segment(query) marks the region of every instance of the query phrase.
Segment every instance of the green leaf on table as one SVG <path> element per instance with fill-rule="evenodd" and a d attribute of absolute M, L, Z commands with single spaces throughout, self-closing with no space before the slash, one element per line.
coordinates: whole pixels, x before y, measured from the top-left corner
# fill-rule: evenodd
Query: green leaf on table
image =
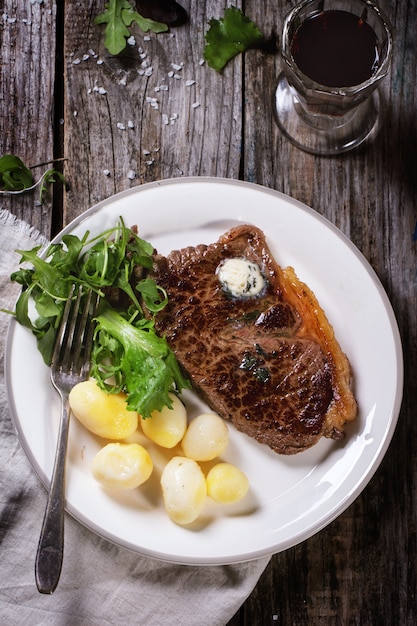
<path fill-rule="evenodd" d="M 34 182 L 32 173 L 29 168 L 27 168 L 20 158 L 13 155 L 8 154 L 0 157 L 0 189 L 3 191 L 20 191 L 28 188 L 32 186 Z"/>
<path fill-rule="evenodd" d="M 157 33 L 168 31 L 168 26 L 143 17 L 133 9 L 128 0 L 109 0 L 105 7 L 105 11 L 97 16 L 94 20 L 96 24 L 106 24 L 105 31 L 105 46 L 111 55 L 116 55 L 123 51 L 126 46 L 127 40 L 131 34 L 129 28 L 133 22 L 137 23 L 141 29 L 145 32 L 151 31 Z"/>
<path fill-rule="evenodd" d="M 204 57 L 210 67 L 220 72 L 225 66 L 230 59 L 264 39 L 263 33 L 258 28 L 249 18 L 244 15 L 240 9 L 233 6 L 225 10 L 224 19 L 211 19 L 209 23 L 210 27 L 206 34 L 206 46 L 204 52 Z"/>
<path fill-rule="evenodd" d="M 106 24 L 105 31 L 105 45 L 111 55 L 116 55 L 126 47 L 126 39 L 131 35 L 123 20 L 122 15 L 123 10 L 130 10 L 131 6 L 127 0 L 110 0 L 108 4 L 105 7 L 105 11 L 97 16 L 94 20 L 96 24 Z"/>
<path fill-rule="evenodd" d="M 40 191 L 39 196 L 40 203 L 42 204 L 44 195 L 48 189 L 49 185 L 55 182 L 57 176 L 63 183 L 65 180 L 63 174 L 52 168 L 45 171 L 36 183 L 31 171 L 23 162 L 19 157 L 7 154 L 0 157 L 0 194 L 8 195 L 15 194 L 19 194 L 32 191 L 38 186 Z"/>
<path fill-rule="evenodd" d="M 42 176 L 40 183 L 40 187 L 39 196 L 40 201 L 42 204 L 44 195 L 48 190 L 48 186 L 57 181 L 55 180 L 57 176 L 61 182 L 64 183 L 65 179 L 62 173 L 55 169 L 51 168 L 46 171 Z"/>
<path fill-rule="evenodd" d="M 152 20 L 152 19 L 142 17 L 138 12 L 131 9 L 132 10 L 124 12 L 123 17 L 126 25 L 129 26 L 134 22 L 138 24 L 142 31 L 146 33 L 150 31 L 156 33 L 156 34 L 168 31 L 168 27 L 166 24 Z"/>

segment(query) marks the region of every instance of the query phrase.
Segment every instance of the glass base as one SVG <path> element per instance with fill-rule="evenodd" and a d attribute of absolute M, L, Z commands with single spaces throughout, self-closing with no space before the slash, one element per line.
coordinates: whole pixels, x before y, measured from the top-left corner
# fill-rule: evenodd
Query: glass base
<path fill-rule="evenodd" d="M 375 135 L 378 129 L 380 103 L 377 88 L 371 95 L 368 100 L 362 103 L 345 117 L 322 117 L 314 115 L 309 116 L 302 108 L 297 99 L 296 92 L 290 87 L 283 72 L 280 76 L 275 96 L 276 116 L 278 125 L 285 136 L 299 148 L 310 153 L 321 155 L 335 155 L 354 149 L 368 139 Z M 320 128 L 321 124 L 327 128 Z"/>

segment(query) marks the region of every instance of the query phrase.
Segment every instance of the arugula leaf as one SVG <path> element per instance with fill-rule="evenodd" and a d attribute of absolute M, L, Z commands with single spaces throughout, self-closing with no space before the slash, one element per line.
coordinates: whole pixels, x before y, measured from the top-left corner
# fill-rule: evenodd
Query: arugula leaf
<path fill-rule="evenodd" d="M 210 67 L 219 72 L 224 68 L 228 61 L 241 52 L 261 41 L 264 37 L 262 33 L 254 23 L 237 8 L 233 6 L 226 9 L 224 15 L 224 19 L 211 19 L 209 23 L 210 27 L 206 34 L 206 46 L 204 52 L 204 57 Z"/>
<path fill-rule="evenodd" d="M 166 305 L 168 301 L 168 297 L 165 289 L 156 284 L 154 280 L 147 278 L 140 281 L 136 286 L 136 290 L 140 293 L 147 307 L 151 312 L 155 313 L 162 310 Z"/>
<path fill-rule="evenodd" d="M 0 188 L 4 191 L 20 191 L 31 187 L 34 183 L 32 172 L 25 165 L 21 159 L 13 155 L 8 154 L 0 157 Z"/>
<path fill-rule="evenodd" d="M 57 176 L 61 182 L 64 183 L 65 179 L 62 173 L 55 169 L 53 168 L 46 170 L 40 180 L 40 185 L 39 198 L 42 205 L 44 194 L 48 191 L 48 186 L 57 181 L 55 180 Z"/>
<path fill-rule="evenodd" d="M 56 182 L 55 176 L 58 176 L 61 181 L 65 181 L 64 176 L 58 171 L 52 168 L 45 171 L 37 182 L 35 183 L 31 170 L 24 164 L 20 158 L 13 155 L 5 155 L 0 158 L 0 194 L 18 194 L 34 190 L 38 185 L 40 190 L 39 197 L 40 203 L 42 204 L 44 195 L 47 190 L 49 185 Z"/>
<path fill-rule="evenodd" d="M 105 11 L 97 16 L 94 21 L 97 24 L 106 24 L 105 31 L 105 46 L 112 55 L 116 55 L 123 51 L 126 46 L 126 41 L 131 35 L 129 28 L 133 22 L 137 23 L 141 29 L 145 32 L 151 31 L 157 33 L 168 31 L 168 26 L 164 24 L 143 17 L 136 11 L 132 7 L 128 0 L 109 0 L 105 7 Z"/>
<path fill-rule="evenodd" d="M 126 26 L 130 26 L 134 22 L 138 24 L 142 31 L 146 33 L 150 31 L 156 34 L 167 31 L 168 27 L 166 24 L 152 20 L 153 19 L 142 17 L 137 11 L 131 10 L 123 14 L 123 18 L 125 22 Z"/>
<path fill-rule="evenodd" d="M 92 355 L 92 374 L 101 388 L 114 393 L 124 392 L 128 395 L 127 409 L 137 411 L 143 418 L 150 417 L 153 410 L 160 410 L 165 406 L 172 406 L 168 391 L 179 390 L 190 385 L 182 375 L 177 362 L 165 338 L 157 335 L 148 321 L 139 320 L 138 325 L 131 323 L 122 315 L 106 304 L 99 312 L 95 333 L 95 342 Z M 109 377 L 114 381 L 108 384 Z"/>

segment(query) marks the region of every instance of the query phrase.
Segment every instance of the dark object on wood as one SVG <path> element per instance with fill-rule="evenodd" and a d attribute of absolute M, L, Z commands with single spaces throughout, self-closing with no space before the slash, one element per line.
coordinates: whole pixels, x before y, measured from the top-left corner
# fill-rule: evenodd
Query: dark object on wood
<path fill-rule="evenodd" d="M 184 24 L 188 18 L 187 13 L 183 7 L 176 2 L 171 0 L 136 0 L 137 11 L 144 17 L 167 24 L 169 26 L 178 26 Z"/>

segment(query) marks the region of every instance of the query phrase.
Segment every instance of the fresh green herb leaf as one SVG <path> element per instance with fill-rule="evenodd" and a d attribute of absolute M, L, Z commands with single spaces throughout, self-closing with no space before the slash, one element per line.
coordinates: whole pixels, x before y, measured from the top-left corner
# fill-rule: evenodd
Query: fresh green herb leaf
<path fill-rule="evenodd" d="M 0 157 L 0 189 L 3 191 L 21 191 L 30 187 L 34 184 L 32 173 L 25 165 L 21 159 L 13 155 L 8 154 Z"/>
<path fill-rule="evenodd" d="M 150 31 L 156 34 L 167 31 L 168 27 L 166 24 L 152 20 L 152 19 L 142 17 L 138 12 L 131 9 L 130 11 L 126 11 L 123 16 L 126 26 L 130 26 L 134 22 L 139 26 L 142 31 L 146 33 Z"/>
<path fill-rule="evenodd" d="M 128 397 L 127 405 L 130 410 L 137 411 L 143 418 L 150 417 L 153 410 L 160 410 L 165 406 L 172 406 L 168 392 L 190 386 L 188 382 L 182 375 L 177 362 L 164 337 L 159 337 L 149 325 L 138 327 L 126 320 L 122 315 L 106 305 L 98 314 L 95 332 L 95 342 L 92 355 L 92 375 L 101 387 L 114 393 L 125 392 Z M 110 377 L 114 382 L 108 383 Z"/>
<path fill-rule="evenodd" d="M 131 7 L 128 0 L 110 0 L 109 2 L 105 7 L 105 11 L 97 16 L 94 20 L 96 24 L 106 24 L 105 31 L 105 45 L 111 55 L 118 55 L 126 46 L 126 39 L 130 36 L 130 32 L 126 26 L 122 17 L 122 10 L 130 10 Z"/>
<path fill-rule="evenodd" d="M 40 180 L 40 185 L 39 198 L 42 205 L 43 201 L 44 195 L 48 190 L 48 186 L 56 182 L 56 176 L 63 183 L 66 181 L 62 173 L 55 169 L 51 168 L 46 171 L 42 176 Z"/>
<path fill-rule="evenodd" d="M 38 185 L 40 190 L 39 198 L 42 205 L 44 195 L 47 190 L 49 185 L 57 181 L 55 175 L 64 183 L 64 176 L 58 171 L 52 168 L 44 172 L 38 182 L 35 182 L 31 171 L 22 161 L 21 159 L 13 155 L 5 155 L 0 158 L 0 193 L 7 194 L 17 194 L 34 190 Z"/>
<path fill-rule="evenodd" d="M 144 278 L 136 286 L 136 290 L 140 293 L 148 309 L 153 313 L 160 311 L 166 306 L 168 299 L 166 291 L 161 287 L 151 278 Z"/>
<path fill-rule="evenodd" d="M 211 19 L 209 23 L 210 27 L 206 34 L 206 46 L 204 52 L 204 57 L 210 67 L 220 72 L 233 57 L 260 42 L 264 37 L 262 33 L 254 23 L 237 8 L 232 6 L 226 9 L 224 15 L 224 19 Z"/>
<path fill-rule="evenodd" d="M 128 0 L 109 0 L 105 7 L 105 11 L 97 16 L 94 20 L 96 24 L 106 24 L 105 31 L 105 46 L 111 55 L 117 55 L 125 49 L 127 41 L 131 34 L 129 28 L 133 22 L 137 23 L 141 29 L 145 32 L 151 31 L 157 33 L 168 31 L 168 25 L 142 17 L 132 6 Z"/>

